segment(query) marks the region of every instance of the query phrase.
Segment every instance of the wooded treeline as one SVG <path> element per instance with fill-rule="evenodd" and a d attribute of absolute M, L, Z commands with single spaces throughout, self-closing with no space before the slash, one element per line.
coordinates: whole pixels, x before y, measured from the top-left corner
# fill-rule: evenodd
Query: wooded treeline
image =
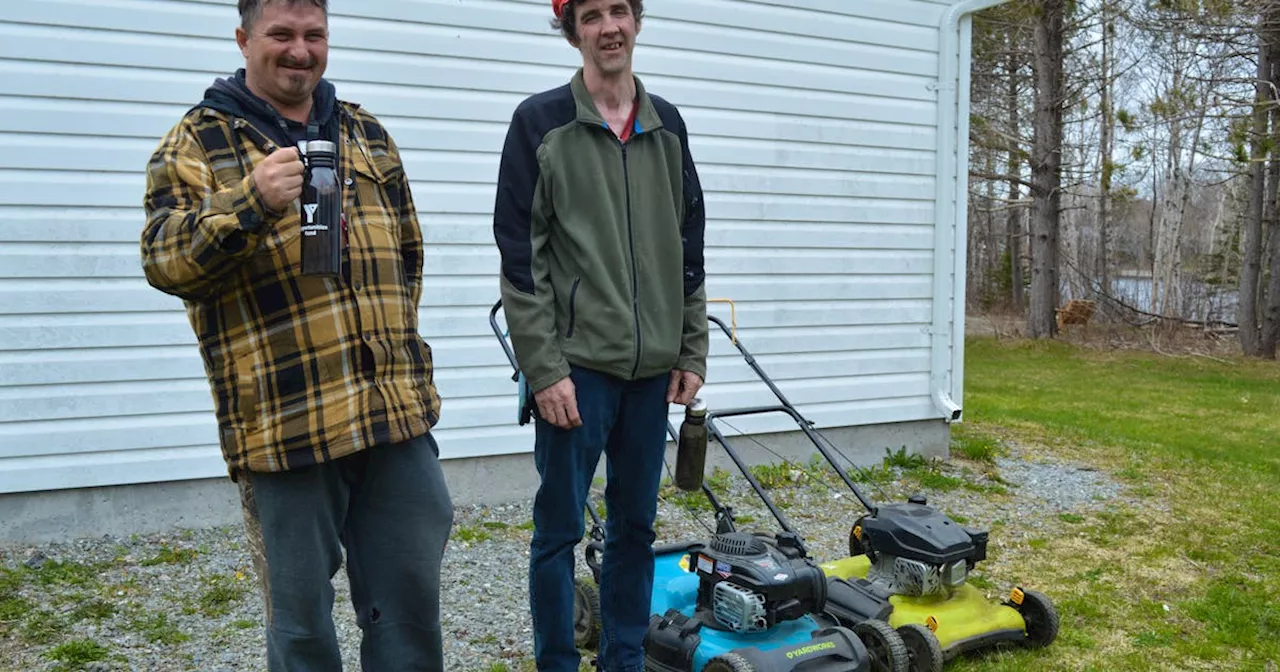
<path fill-rule="evenodd" d="M 1058 333 L 1054 312 L 1072 298 L 1095 301 L 1096 319 L 1181 322 L 1236 329 L 1245 354 L 1275 359 L 1280 338 L 1280 80 L 1280 0 L 1015 0 L 976 15 L 973 26 L 968 274 L 968 308 L 978 311 L 1005 310 L 1026 316 L 1028 335 L 1049 338 Z"/>

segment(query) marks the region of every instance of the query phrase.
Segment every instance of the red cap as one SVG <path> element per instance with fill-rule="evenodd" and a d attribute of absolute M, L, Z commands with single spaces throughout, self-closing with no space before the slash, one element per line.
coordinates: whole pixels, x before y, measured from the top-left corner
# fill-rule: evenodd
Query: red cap
<path fill-rule="evenodd" d="M 552 5 L 554 13 L 557 18 L 562 18 L 562 13 L 565 6 L 569 4 L 570 0 L 552 0 Z"/>

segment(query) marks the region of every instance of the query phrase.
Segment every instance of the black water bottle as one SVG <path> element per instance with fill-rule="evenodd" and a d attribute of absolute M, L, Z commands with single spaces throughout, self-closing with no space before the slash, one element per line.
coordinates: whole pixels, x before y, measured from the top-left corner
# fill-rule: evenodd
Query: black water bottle
<path fill-rule="evenodd" d="M 694 491 L 702 486 L 708 437 L 706 423 L 706 405 L 701 399 L 695 398 L 686 406 L 685 417 L 680 428 L 678 436 L 675 483 L 678 488 L 685 491 Z"/>
<path fill-rule="evenodd" d="M 341 226 L 341 193 L 335 169 L 336 161 L 336 143 L 323 140 L 312 140 L 307 142 L 304 160 L 307 168 L 301 199 L 301 273 L 308 276 L 338 276 L 341 265 L 342 233 Z"/>

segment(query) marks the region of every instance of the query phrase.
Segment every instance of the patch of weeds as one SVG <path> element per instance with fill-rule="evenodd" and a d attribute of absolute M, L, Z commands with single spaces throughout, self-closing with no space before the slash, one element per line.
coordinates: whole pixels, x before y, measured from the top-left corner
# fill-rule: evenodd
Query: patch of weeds
<path fill-rule="evenodd" d="M 967 582 L 977 588 L 985 590 L 990 590 L 995 588 L 996 584 L 992 581 L 984 576 L 970 574 L 967 579 Z"/>
<path fill-rule="evenodd" d="M 1142 482 L 1147 480 L 1148 476 L 1143 470 L 1135 466 L 1130 466 L 1119 470 L 1115 473 L 1116 477 L 1122 480 L 1134 482 Z"/>
<path fill-rule="evenodd" d="M 498 642 L 498 638 L 494 635 L 490 634 L 476 638 L 471 640 L 471 643 L 478 645 L 493 644 Z"/>
<path fill-rule="evenodd" d="M 1078 514 L 1068 513 L 1060 513 L 1058 518 L 1064 522 L 1072 524 L 1078 524 L 1084 522 L 1084 517 Z"/>
<path fill-rule="evenodd" d="M 1028 547 L 1034 550 L 1039 550 L 1043 549 L 1047 547 L 1048 541 L 1040 538 L 1030 539 L 1027 542 Z"/>
<path fill-rule="evenodd" d="M 999 442 L 988 436 L 977 435 L 970 431 L 955 431 L 949 444 L 954 452 L 965 458 L 979 462 L 994 463 L 997 456 L 1000 452 Z"/>
<path fill-rule="evenodd" d="M 1081 581 L 1092 583 L 1096 583 L 1100 580 L 1104 573 L 1103 568 L 1096 568 L 1094 569 L 1078 573 L 1073 577 Z"/>
<path fill-rule="evenodd" d="M 230 610 L 231 605 L 241 599 L 245 593 L 245 588 L 232 579 L 216 575 L 211 575 L 204 580 L 207 586 L 196 599 L 196 606 L 200 613 L 210 616 L 219 616 L 226 615 Z"/>
<path fill-rule="evenodd" d="M 785 511 L 794 507 L 796 503 L 796 497 L 792 491 L 782 491 L 775 494 L 773 498 L 775 503 L 778 508 Z"/>
<path fill-rule="evenodd" d="M 16 593 L 23 585 L 25 582 L 27 572 L 24 568 L 10 569 L 5 568 L 0 570 L 0 598 Z"/>
<path fill-rule="evenodd" d="M 32 603 L 28 600 L 16 594 L 0 597 L 0 627 L 20 621 L 33 607 Z"/>
<path fill-rule="evenodd" d="M 69 625 L 64 618 L 53 612 L 46 610 L 37 610 L 29 613 L 22 625 L 21 630 L 22 639 L 31 644 L 48 644 L 59 638 L 69 629 Z"/>
<path fill-rule="evenodd" d="M 174 645 L 185 642 L 190 640 L 190 636 L 178 629 L 176 625 L 168 621 L 168 617 L 164 612 L 148 615 L 139 615 L 130 620 L 129 627 L 143 637 L 149 642 L 157 644 Z"/>
<path fill-rule="evenodd" d="M 713 469 L 711 473 L 705 476 L 705 480 L 709 488 L 714 492 L 718 494 L 727 492 L 731 486 L 731 477 L 729 472 L 718 466 Z"/>
<path fill-rule="evenodd" d="M 995 495 L 1008 495 L 1008 489 L 1001 485 L 978 483 L 970 481 L 964 481 L 961 485 L 967 490 L 984 494 Z"/>
<path fill-rule="evenodd" d="M 160 549 L 155 556 L 144 560 L 139 565 L 147 567 L 165 564 L 186 564 L 196 559 L 198 553 L 194 550 L 167 546 Z"/>
<path fill-rule="evenodd" d="M 7 625 L 20 621 L 33 607 L 30 601 L 21 596 L 19 592 L 23 583 L 23 573 L 19 570 L 2 569 L 0 573 L 0 635 L 5 631 Z"/>
<path fill-rule="evenodd" d="M 859 483 L 866 483 L 882 485 L 889 484 L 896 480 L 896 476 L 892 469 L 884 465 L 877 465 L 858 469 L 851 467 L 847 474 L 852 481 Z"/>
<path fill-rule="evenodd" d="M 960 487 L 963 482 L 960 478 L 945 475 L 937 471 L 929 470 L 920 470 L 914 475 L 922 487 L 929 489 L 941 491 L 950 491 Z"/>
<path fill-rule="evenodd" d="M 73 621 L 80 621 L 84 620 L 101 621 L 110 618 L 116 614 L 116 607 L 112 604 L 99 599 L 92 599 L 84 601 L 71 612 L 71 617 Z"/>
<path fill-rule="evenodd" d="M 773 490 L 782 488 L 796 484 L 795 471 L 791 466 L 784 463 L 771 463 L 750 466 L 749 470 L 762 487 Z"/>
<path fill-rule="evenodd" d="M 669 497 L 674 504 L 682 508 L 696 512 L 709 512 L 714 509 L 708 499 L 703 495 L 701 491 L 687 492 L 679 491 Z"/>
<path fill-rule="evenodd" d="M 1098 522 L 1094 529 L 1095 542 L 1104 546 L 1120 542 L 1124 539 L 1140 531 L 1142 524 L 1134 513 L 1123 511 L 1101 511 L 1096 514 Z"/>
<path fill-rule="evenodd" d="M 1134 638 L 1133 642 L 1135 647 L 1144 648 L 1166 648 L 1172 645 L 1175 639 L 1175 634 L 1168 630 L 1160 629 L 1141 632 Z"/>
<path fill-rule="evenodd" d="M 928 466 L 928 461 L 926 457 L 917 453 L 908 453 L 905 445 L 895 452 L 886 447 L 885 451 L 886 455 L 883 459 L 884 466 L 888 468 L 898 467 L 907 470 L 920 469 Z"/>
<path fill-rule="evenodd" d="M 259 623 L 255 621 L 247 619 L 237 619 L 230 624 L 233 628 L 241 630 L 247 630 L 255 628 L 259 626 Z"/>
<path fill-rule="evenodd" d="M 101 644 L 89 639 L 81 639 L 59 645 L 44 653 L 45 658 L 58 663 L 54 670 L 66 671 L 83 669 L 88 663 L 106 661 L 109 657 L 109 650 Z"/>
<path fill-rule="evenodd" d="M 468 543 L 477 543 L 490 540 L 493 536 L 488 532 L 481 528 L 473 526 L 462 525 L 455 528 L 451 537 L 455 540 Z"/>
<path fill-rule="evenodd" d="M 516 526 L 519 530 L 532 532 L 535 528 L 534 521 L 531 519 Z"/>
<path fill-rule="evenodd" d="M 134 595 L 139 595 L 148 591 L 140 580 L 135 576 L 129 576 L 117 584 L 106 586 L 101 592 L 105 595 L 118 598 Z"/>
<path fill-rule="evenodd" d="M 73 562 L 48 561 L 41 565 L 35 572 L 36 580 L 44 586 L 65 585 L 81 587 L 93 587 L 97 582 L 97 576 L 101 568 L 97 566 Z"/>
<path fill-rule="evenodd" d="M 965 516 L 957 514 L 952 514 L 948 513 L 947 516 L 953 521 L 957 523 L 962 525 L 967 523 L 970 519 Z"/>
<path fill-rule="evenodd" d="M 736 523 L 744 525 L 749 524 L 756 522 L 757 518 L 755 516 L 748 514 L 735 514 L 734 519 Z"/>

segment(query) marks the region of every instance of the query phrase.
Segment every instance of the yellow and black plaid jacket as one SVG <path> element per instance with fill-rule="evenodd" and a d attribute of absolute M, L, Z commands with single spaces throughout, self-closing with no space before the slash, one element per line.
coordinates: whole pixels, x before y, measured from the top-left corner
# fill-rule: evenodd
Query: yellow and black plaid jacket
<path fill-rule="evenodd" d="M 439 420 L 440 400 L 433 382 L 431 349 L 419 335 L 417 312 L 421 291 L 423 244 L 415 209 L 396 145 L 380 123 L 356 104 L 338 101 L 340 170 L 349 242 L 340 279 L 301 276 L 298 205 L 280 214 L 269 212 L 249 176 L 255 164 L 278 146 L 242 118 L 202 106 L 192 110 L 162 138 L 147 167 L 146 224 L 141 236 L 141 258 L 150 285 L 184 299 L 212 390 L 222 450 L 233 480 L 239 470 L 280 471 L 335 459 L 373 446 L 423 435 Z"/>

